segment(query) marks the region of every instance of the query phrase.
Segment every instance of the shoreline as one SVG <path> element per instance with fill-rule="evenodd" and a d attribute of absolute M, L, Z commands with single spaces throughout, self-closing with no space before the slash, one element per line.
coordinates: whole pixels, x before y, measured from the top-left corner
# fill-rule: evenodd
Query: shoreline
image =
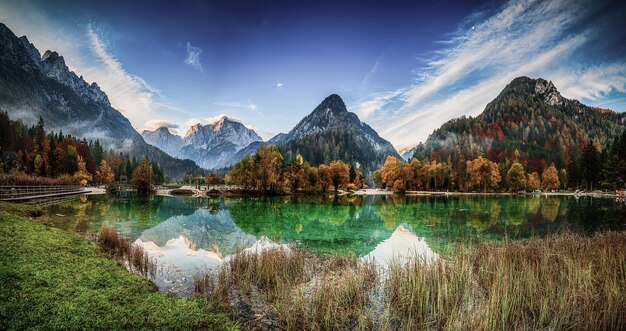
<path fill-rule="evenodd" d="M 339 190 L 335 195 L 344 196 L 389 196 L 394 195 L 440 197 L 471 196 L 478 197 L 517 196 L 563 196 L 588 197 L 626 200 L 626 195 L 621 195 L 616 193 L 602 192 L 575 192 L 571 191 L 559 192 L 527 192 L 523 193 L 505 192 L 455 192 L 433 191 L 407 191 L 403 193 L 397 193 L 387 190 L 371 188 L 373 189 L 362 189 L 355 191 L 349 191 Z M 175 196 L 192 197 L 196 198 L 201 197 L 252 197 L 310 195 L 311 196 L 328 193 L 335 194 L 334 191 L 311 193 L 300 192 L 296 193 L 287 193 L 275 195 L 261 194 L 253 192 L 242 192 L 242 191 L 223 186 L 211 190 L 201 189 L 196 189 L 194 186 L 184 185 L 178 188 L 163 188 L 157 189 L 153 195 L 173 197 Z M 106 190 L 101 187 L 85 187 L 85 195 L 96 195 L 107 194 Z M 188 190 L 192 194 L 171 194 L 176 190 Z M 215 194 L 209 194 L 209 192 L 215 192 Z"/>

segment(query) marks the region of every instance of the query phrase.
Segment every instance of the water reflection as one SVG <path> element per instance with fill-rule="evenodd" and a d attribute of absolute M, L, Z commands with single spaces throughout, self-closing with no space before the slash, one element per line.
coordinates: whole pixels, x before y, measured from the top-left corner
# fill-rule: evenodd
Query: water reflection
<path fill-rule="evenodd" d="M 458 244 L 467 245 L 482 241 L 528 238 L 565 230 L 580 233 L 589 234 L 601 229 L 626 229 L 626 220 L 623 204 L 612 200 L 561 196 L 446 197 L 368 196 L 333 197 L 329 196 L 242 199 L 215 199 L 168 197 L 135 197 L 122 201 L 106 196 L 91 196 L 48 207 L 48 222 L 58 227 L 81 232 L 98 231 L 103 224 L 110 225 L 142 246 L 159 260 L 158 284 L 164 290 L 179 293 L 189 290 L 193 274 L 216 266 L 238 250 L 277 244 L 294 243 L 318 253 L 349 253 L 367 259 L 373 258 L 380 263 L 387 263 L 393 256 L 408 256 L 416 254 L 429 258 L 452 253 Z"/>
<path fill-rule="evenodd" d="M 411 259 L 416 258 L 427 263 L 435 261 L 440 256 L 432 250 L 424 238 L 416 236 L 415 233 L 406 226 L 399 225 L 390 237 L 381 242 L 369 253 L 361 258 L 362 261 L 368 262 L 372 262 L 381 267 L 386 268 L 392 263 L 398 263 L 402 264 Z"/>

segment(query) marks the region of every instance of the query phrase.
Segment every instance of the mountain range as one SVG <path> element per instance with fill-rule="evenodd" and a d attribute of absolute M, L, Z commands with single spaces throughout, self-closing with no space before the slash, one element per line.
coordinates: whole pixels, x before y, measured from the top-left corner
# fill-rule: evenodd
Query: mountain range
<path fill-rule="evenodd" d="M 360 121 L 357 115 L 348 111 L 342 99 L 338 95 L 334 94 L 324 99 L 310 114 L 305 117 L 289 132 L 276 135 L 265 143 L 277 145 L 289 161 L 298 153 L 302 154 L 306 160 L 315 165 L 341 159 L 364 171 L 368 172 L 380 167 L 387 155 L 399 156 L 391 144 L 379 136 L 371 127 Z M 184 137 L 173 134 L 164 126 L 153 131 L 145 130 L 142 134 L 145 141 L 161 149 L 174 157 L 191 159 L 206 169 L 214 169 L 232 166 L 246 155 L 252 154 L 264 143 L 254 130 L 248 128 L 238 121 L 222 116 L 216 122 L 206 125 L 197 124 L 191 127 Z"/>
<path fill-rule="evenodd" d="M 564 98 L 550 81 L 525 77 L 515 78 L 477 117 L 461 117 L 448 121 L 430 135 L 426 141 L 400 154 L 372 128 L 361 121 L 357 115 L 348 111 L 340 96 L 333 94 L 326 98 L 287 133 L 281 133 L 265 142 L 252 130 L 237 120 L 224 116 L 212 123 L 194 125 L 182 136 L 172 133 L 166 126 L 139 134 L 126 117 L 112 106 L 107 96 L 95 82 L 90 84 L 70 70 L 61 54 L 48 50 L 42 55 L 25 36 L 19 38 L 0 22 L 0 111 L 7 111 L 11 118 L 34 124 L 40 116 L 45 120 L 46 128 L 93 140 L 98 139 L 106 147 L 128 153 L 137 158 L 148 157 L 162 166 L 167 175 L 176 178 L 188 173 L 201 173 L 208 169 L 228 168 L 248 154 L 252 154 L 263 144 L 277 144 L 287 161 L 292 160 L 299 152 L 312 166 L 340 159 L 367 174 L 380 167 L 388 155 L 407 160 L 413 158 L 446 161 L 455 164 L 482 155 L 504 166 L 514 160 L 520 161 L 532 171 L 540 171 L 551 163 L 562 169 L 590 143 L 600 149 L 622 132 L 626 115 L 609 110 L 587 106 L 577 101 Z"/>
<path fill-rule="evenodd" d="M 174 157 L 193 160 L 201 167 L 208 169 L 224 168 L 232 165 L 238 161 L 234 156 L 253 142 L 261 142 L 262 138 L 258 136 L 254 130 L 248 128 L 243 124 L 226 116 L 221 116 L 217 121 L 206 125 L 198 124 L 192 126 L 183 137 L 173 134 L 165 127 L 160 127 L 153 131 L 145 130 L 141 133 L 145 141 L 159 148 Z"/>

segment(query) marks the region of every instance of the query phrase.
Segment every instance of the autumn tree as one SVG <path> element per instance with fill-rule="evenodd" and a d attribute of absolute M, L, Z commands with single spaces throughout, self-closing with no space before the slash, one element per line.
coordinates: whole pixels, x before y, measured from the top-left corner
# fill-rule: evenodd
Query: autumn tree
<path fill-rule="evenodd" d="M 507 172 L 506 176 L 506 180 L 509 190 L 515 192 L 525 189 L 527 183 L 526 174 L 522 164 L 518 163 L 519 162 L 514 162 L 511 166 Z"/>
<path fill-rule="evenodd" d="M 532 172 L 534 173 L 529 174 L 527 184 L 527 188 L 532 191 L 533 190 L 538 189 L 541 185 L 541 181 L 538 173 L 536 172 Z"/>
<path fill-rule="evenodd" d="M 236 163 L 230 173 L 226 177 L 226 181 L 233 184 L 237 185 L 246 190 L 252 189 L 255 185 L 255 177 L 254 160 L 250 155 L 246 155 L 243 159 Z"/>
<path fill-rule="evenodd" d="M 329 164 L 329 177 L 333 187 L 336 193 L 339 188 L 349 183 L 349 174 L 350 168 L 347 164 L 340 160 L 336 160 Z"/>
<path fill-rule="evenodd" d="M 92 179 L 92 177 L 88 171 L 87 168 L 86 164 L 83 158 L 79 155 L 77 155 L 78 172 L 77 170 L 76 175 L 77 176 L 81 185 L 84 186 Z"/>
<path fill-rule="evenodd" d="M 394 156 L 388 155 L 381 169 L 381 183 L 384 187 L 391 188 L 395 182 L 398 178 L 399 172 L 399 165 L 400 161 L 398 161 Z"/>
<path fill-rule="evenodd" d="M 551 190 L 555 190 L 559 189 L 560 185 L 558 172 L 553 162 L 550 167 L 546 168 L 542 174 L 542 186 L 544 189 Z"/>
<path fill-rule="evenodd" d="M 449 176 L 451 171 L 450 167 L 446 162 L 441 163 L 434 160 L 429 164 L 427 171 L 428 173 L 429 182 L 432 181 L 434 185 L 433 189 L 436 190 L 441 187 Z"/>
<path fill-rule="evenodd" d="M 256 172 L 257 184 L 257 188 L 265 192 L 273 192 L 277 191 L 283 175 L 283 163 L 284 159 L 277 146 L 273 145 L 262 145 L 257 151 L 253 159 Z"/>
<path fill-rule="evenodd" d="M 298 153 L 292 162 L 288 165 L 287 174 L 287 178 L 291 191 L 292 192 L 296 192 L 303 187 L 306 181 L 305 171 L 306 172 L 305 166 L 307 166 L 301 154 Z"/>
<path fill-rule="evenodd" d="M 211 186 L 219 185 L 221 183 L 221 179 L 220 175 L 214 172 L 206 176 L 205 181 L 205 182 L 207 186 L 207 190 L 211 190 Z"/>
<path fill-rule="evenodd" d="M 480 156 L 472 161 L 468 161 L 468 169 L 470 181 L 474 188 L 482 188 L 483 192 L 487 192 L 487 189 L 496 189 L 501 180 L 501 176 L 497 164 L 481 156 Z"/>
<path fill-rule="evenodd" d="M 145 194 L 151 192 L 152 178 L 153 177 L 152 170 L 152 165 L 150 161 L 144 158 L 139 164 L 132 174 L 131 183 L 137 190 L 140 193 Z"/>
<path fill-rule="evenodd" d="M 101 184 L 108 184 L 114 181 L 115 179 L 115 175 L 113 171 L 106 161 L 105 159 L 101 160 L 101 161 L 97 171 L 96 172 L 96 180 Z"/>
<path fill-rule="evenodd" d="M 364 186 L 361 177 L 361 172 L 357 172 L 353 182 L 353 186 L 354 185 L 356 189 L 362 189 Z"/>
<path fill-rule="evenodd" d="M 332 186 L 332 181 L 331 179 L 329 166 L 325 164 L 321 164 L 318 168 L 318 177 L 321 191 L 327 191 L 330 186 Z"/>

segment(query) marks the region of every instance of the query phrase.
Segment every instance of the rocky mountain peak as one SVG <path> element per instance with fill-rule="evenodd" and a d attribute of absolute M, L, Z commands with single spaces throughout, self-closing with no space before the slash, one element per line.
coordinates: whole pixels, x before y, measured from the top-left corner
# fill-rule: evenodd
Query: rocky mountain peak
<path fill-rule="evenodd" d="M 32 61 L 34 63 L 39 67 L 40 67 L 41 63 L 41 55 L 35 46 L 28 40 L 26 36 L 23 36 L 19 38 L 19 39 L 26 50 L 29 57 Z"/>
<path fill-rule="evenodd" d="M 340 96 L 336 94 L 332 94 L 327 97 L 317 106 L 313 112 L 318 114 L 322 113 L 326 114 L 330 113 L 337 114 L 346 113 L 348 112 L 346 106 L 344 102 Z"/>
<path fill-rule="evenodd" d="M 535 93 L 542 96 L 545 102 L 552 106 L 563 105 L 564 103 L 564 99 L 551 81 L 547 81 L 544 79 L 540 78 L 536 80 L 535 87 Z"/>

